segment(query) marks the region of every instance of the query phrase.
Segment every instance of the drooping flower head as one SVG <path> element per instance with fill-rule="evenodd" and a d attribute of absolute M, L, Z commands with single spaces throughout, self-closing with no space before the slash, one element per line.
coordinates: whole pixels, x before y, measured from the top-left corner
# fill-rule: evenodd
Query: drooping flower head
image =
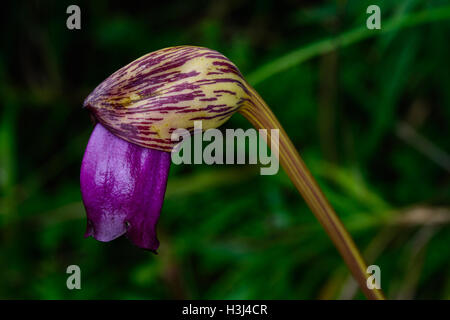
<path fill-rule="evenodd" d="M 195 120 L 201 120 L 203 129 L 216 128 L 223 124 L 242 105 L 246 102 L 251 94 L 248 89 L 246 83 L 238 69 L 231 61 L 218 52 L 207 48 L 188 46 L 181 46 L 159 50 L 148 54 L 130 63 L 113 74 L 104 81 L 87 97 L 84 104 L 104 127 L 118 137 L 143 147 L 166 151 L 171 151 L 176 142 L 171 140 L 171 135 L 174 130 L 181 128 L 193 131 Z"/>
<path fill-rule="evenodd" d="M 220 126 L 237 110 L 257 128 L 268 129 L 279 129 L 280 162 L 290 178 L 334 243 L 367 297 L 374 299 L 384 299 L 381 290 L 370 290 L 366 285 L 367 276 L 366 265 L 353 241 L 297 152 L 295 148 L 273 113 L 252 87 L 248 85 L 235 65 L 217 51 L 200 47 L 183 46 L 164 49 L 145 55 L 117 71 L 100 84 L 87 98 L 84 103 L 98 122 L 88 143 L 81 167 L 81 191 L 88 218 L 86 236 L 92 236 L 101 241 L 109 241 L 125 234 L 139 247 L 154 251 L 158 248 L 159 243 L 156 236 L 156 227 L 163 201 L 171 159 L 169 153 L 178 142 L 171 139 L 172 133 L 178 129 L 194 130 L 194 121 L 201 120 L 203 130 Z"/>
<path fill-rule="evenodd" d="M 137 246 L 154 251 L 158 248 L 159 243 L 156 236 L 156 226 L 162 205 L 170 166 L 170 152 L 177 142 L 170 139 L 173 131 L 181 128 L 193 131 L 195 121 L 202 120 L 203 130 L 218 127 L 230 118 L 233 113 L 249 100 L 250 93 L 242 76 L 236 66 L 223 55 L 211 49 L 189 46 L 183 46 L 163 49 L 146 55 L 132 62 L 114 73 L 100 84 L 85 100 L 84 105 L 93 115 L 98 122 L 92 134 L 85 152 L 81 169 L 81 188 L 83 201 L 87 212 L 88 220 L 86 236 L 92 236 L 101 241 L 110 241 L 124 234 Z"/>

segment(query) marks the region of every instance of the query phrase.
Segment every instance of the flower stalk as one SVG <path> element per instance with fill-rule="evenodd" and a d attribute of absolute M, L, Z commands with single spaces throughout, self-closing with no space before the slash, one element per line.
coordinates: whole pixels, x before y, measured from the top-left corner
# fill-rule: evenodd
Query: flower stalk
<path fill-rule="evenodd" d="M 341 255 L 364 294 L 368 299 L 377 300 L 385 300 L 382 290 L 376 289 L 369 289 L 367 285 L 367 266 L 361 254 L 355 244 L 350 235 L 326 198 L 315 180 L 298 153 L 285 131 L 273 113 L 264 101 L 259 95 L 251 86 L 247 84 L 252 96 L 238 111 L 257 129 L 266 129 L 268 133 L 265 138 L 268 145 L 270 145 L 271 138 L 269 129 L 279 129 L 279 139 L 278 146 L 280 163 L 299 192 L 303 197 L 315 216 L 323 227 Z"/>
<path fill-rule="evenodd" d="M 218 52 L 207 48 L 188 46 L 181 46 L 162 49 L 148 54 L 128 64 L 104 80 L 84 101 L 84 105 L 98 122 L 89 141 L 82 164 L 80 179 L 82 195 L 88 218 L 86 235 L 95 237 L 98 241 L 110 241 L 125 234 L 134 244 L 142 248 L 156 252 L 159 244 L 156 234 L 156 226 L 163 202 L 170 163 L 170 153 L 177 142 L 172 139 L 173 132 L 178 129 L 193 131 L 195 121 L 202 120 L 203 130 L 219 127 L 238 111 L 258 129 L 267 129 L 266 142 L 270 139 L 273 150 L 278 149 L 281 164 L 337 248 L 362 290 L 369 299 L 384 299 L 382 291 L 367 288 L 366 265 L 354 242 L 322 192 L 280 124 L 265 102 L 245 80 L 236 66 L 227 58 Z M 270 129 L 278 129 L 279 140 L 272 141 L 271 133 Z"/>

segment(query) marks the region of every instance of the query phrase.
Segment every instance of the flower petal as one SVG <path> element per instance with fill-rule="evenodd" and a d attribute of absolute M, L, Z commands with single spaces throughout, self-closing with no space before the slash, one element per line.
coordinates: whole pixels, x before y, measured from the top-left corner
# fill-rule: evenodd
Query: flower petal
<path fill-rule="evenodd" d="M 89 140 L 82 163 L 80 179 L 82 196 L 88 219 L 87 230 L 85 236 L 91 236 L 100 241 L 110 241 L 126 233 L 129 239 L 137 246 L 154 251 L 158 248 L 159 242 L 156 236 L 156 227 L 164 197 L 171 160 L 168 152 L 144 148 L 128 142 L 117 137 L 104 128 L 101 124 L 97 124 Z"/>

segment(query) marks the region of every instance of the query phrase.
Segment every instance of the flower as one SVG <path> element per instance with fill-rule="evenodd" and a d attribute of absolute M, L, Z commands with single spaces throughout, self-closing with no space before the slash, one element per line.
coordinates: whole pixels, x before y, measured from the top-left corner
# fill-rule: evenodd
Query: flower
<path fill-rule="evenodd" d="M 95 127 L 88 143 L 82 163 L 80 180 L 83 201 L 87 212 L 88 220 L 86 236 L 91 236 L 101 241 L 110 241 L 126 233 L 129 239 L 139 247 L 154 251 L 158 248 L 159 244 L 156 234 L 156 225 L 163 202 L 170 165 L 170 153 L 158 150 L 144 148 L 128 142 L 115 136 L 107 130 L 99 123 Z"/>
<path fill-rule="evenodd" d="M 383 299 L 382 290 L 369 290 L 366 283 L 368 277 L 366 264 L 351 237 L 329 203 L 272 111 L 258 94 L 245 80 L 235 65 L 223 55 L 211 49 L 187 46 L 162 49 L 148 54 L 132 62 L 114 73 L 104 81 L 86 98 L 84 105 L 93 115 L 98 122 L 88 143 L 81 167 L 81 191 L 88 218 L 86 236 L 92 236 L 101 241 L 109 241 L 126 234 L 135 245 L 155 252 L 159 245 L 156 235 L 156 227 L 164 197 L 170 165 L 170 152 L 177 143 L 171 136 L 176 129 L 186 129 L 192 133 L 195 121 L 201 120 L 203 130 L 220 126 L 238 111 L 259 129 L 279 129 L 279 137 L 280 163 L 335 245 L 366 296 L 372 299 Z M 265 139 L 271 139 L 269 131 Z"/>
<path fill-rule="evenodd" d="M 238 69 L 231 61 L 218 52 L 207 48 L 188 46 L 178 46 L 159 50 L 148 54 L 132 62 L 114 73 L 99 85 L 86 99 L 84 104 L 104 127 L 117 136 L 140 146 L 170 152 L 177 142 L 171 140 L 171 135 L 174 130 L 181 128 L 193 131 L 195 121 L 201 120 L 203 129 L 217 128 L 230 118 L 241 106 L 249 100 L 250 94 L 245 81 Z"/>
<path fill-rule="evenodd" d="M 82 196 L 88 219 L 86 236 L 91 236 L 100 241 L 110 241 L 124 234 L 138 247 L 154 251 L 158 248 L 159 244 L 156 234 L 156 226 L 162 207 L 170 164 L 170 152 L 177 142 L 171 139 L 171 135 L 174 130 L 182 128 L 192 131 L 194 127 L 194 121 L 202 120 L 203 130 L 220 126 L 242 105 L 248 100 L 249 92 L 237 67 L 223 55 L 211 49 L 187 46 L 162 49 L 143 56 L 114 73 L 99 85 L 85 100 L 84 105 L 96 119 L 97 123 L 88 143 L 82 163 L 80 179 Z"/>

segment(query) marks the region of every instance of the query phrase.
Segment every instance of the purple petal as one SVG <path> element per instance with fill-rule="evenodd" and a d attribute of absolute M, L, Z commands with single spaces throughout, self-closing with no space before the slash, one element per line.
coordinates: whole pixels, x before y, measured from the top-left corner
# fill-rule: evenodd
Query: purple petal
<path fill-rule="evenodd" d="M 137 246 L 154 251 L 158 248 L 159 242 L 156 236 L 156 227 L 165 194 L 167 179 L 171 161 L 170 153 L 152 149 L 144 148 L 128 142 L 117 137 L 104 128 L 101 124 L 97 124 L 89 140 L 82 163 L 80 180 L 82 196 L 88 219 L 87 230 L 85 236 L 91 236 L 100 241 L 110 241 L 126 233 L 128 238 Z"/>

